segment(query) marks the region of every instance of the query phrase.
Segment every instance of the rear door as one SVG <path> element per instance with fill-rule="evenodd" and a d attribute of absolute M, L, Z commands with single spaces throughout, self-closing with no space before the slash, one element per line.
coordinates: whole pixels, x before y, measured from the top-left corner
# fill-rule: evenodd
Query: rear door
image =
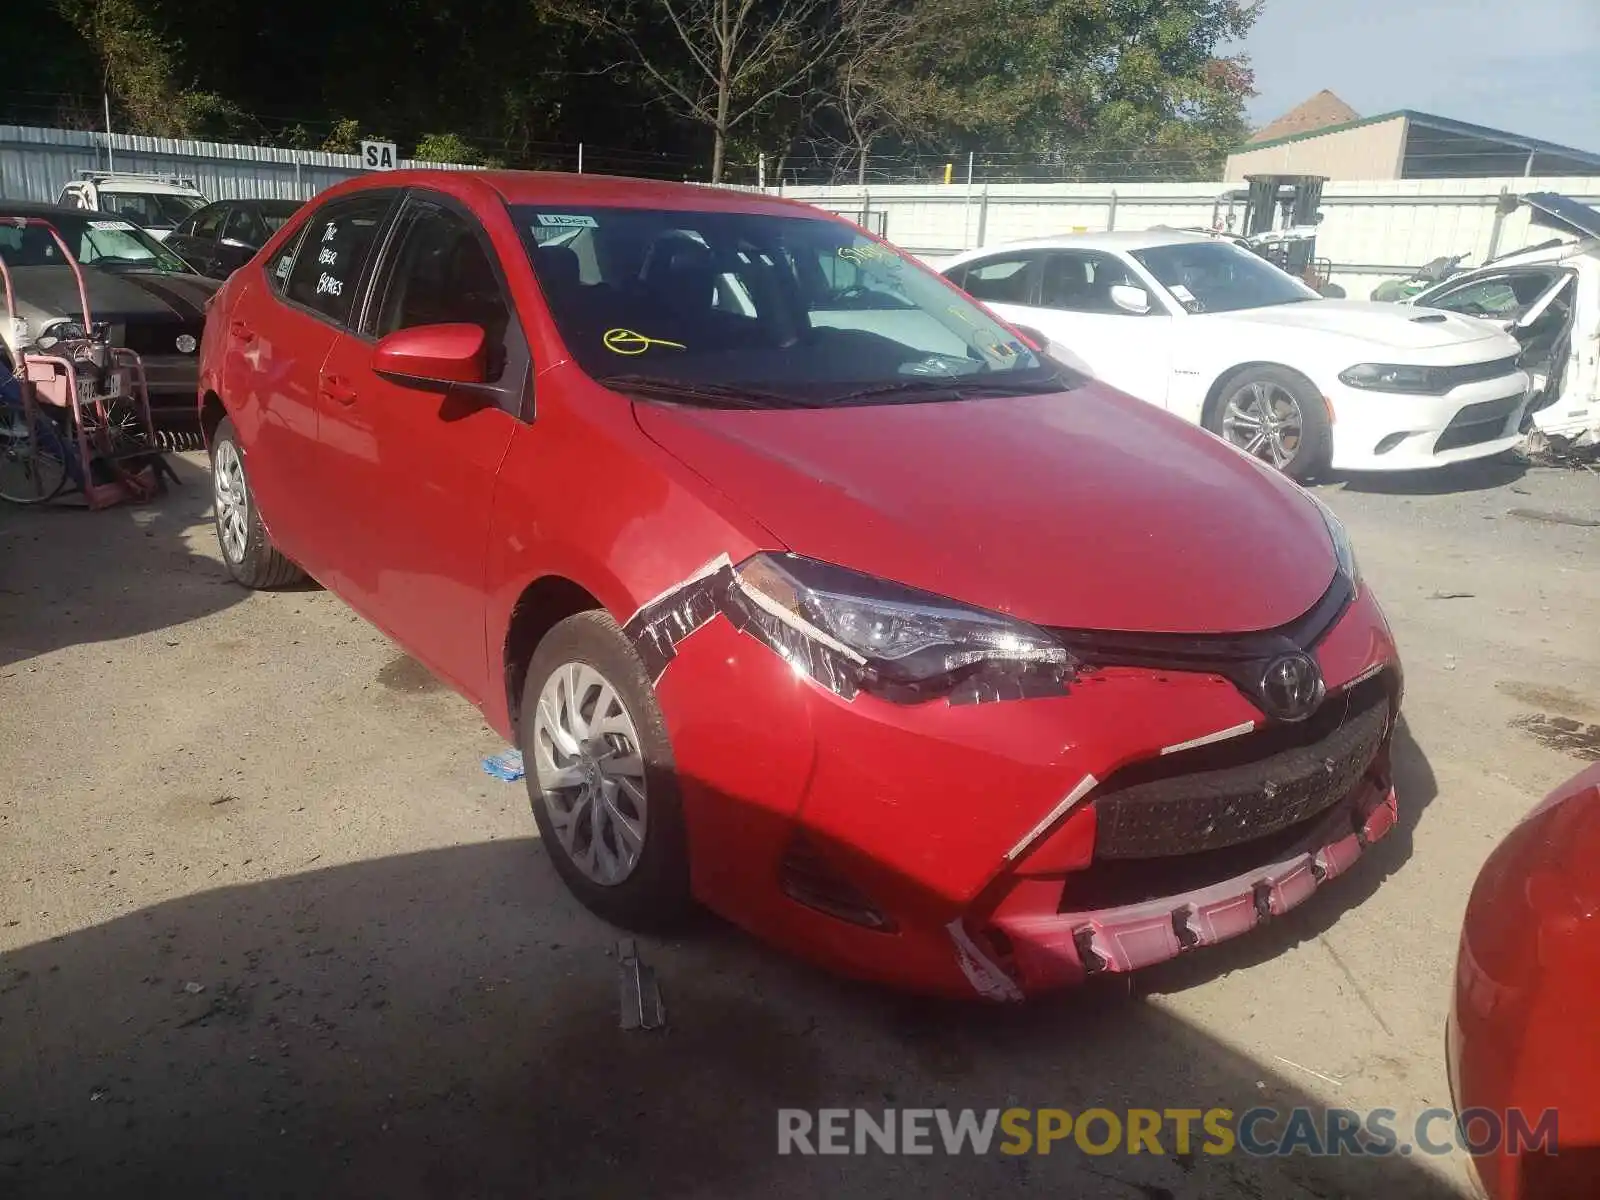
<path fill-rule="evenodd" d="M 386 243 L 364 311 L 355 328 L 339 337 L 322 371 L 316 475 L 326 490 L 325 529 L 337 548 L 346 597 L 429 667 L 475 701 L 484 698 L 488 678 L 483 601 L 489 520 L 497 470 L 523 417 L 531 386 L 530 351 L 491 241 L 469 209 L 441 195 L 419 190 L 410 194 Z M 486 385 L 421 388 L 381 377 L 372 370 L 373 349 L 382 337 L 401 329 L 465 322 L 484 328 L 490 351 Z"/>
<path fill-rule="evenodd" d="M 340 198 L 323 205 L 304 222 L 301 233 L 257 277 L 243 280 L 226 315 L 225 396 L 240 428 L 253 490 L 263 515 L 281 548 L 325 584 L 338 587 L 331 574 L 338 562 L 326 523 L 327 491 L 316 470 L 318 397 L 322 367 L 352 310 L 371 263 L 372 253 L 396 199 L 396 192 L 383 189 Z"/>
<path fill-rule="evenodd" d="M 1040 329 L 1037 323 L 1041 315 L 1038 302 L 1044 254 L 1041 250 L 998 254 L 982 258 L 948 270 L 947 277 L 1006 321 L 1031 327 L 1052 336 L 1049 329 Z"/>

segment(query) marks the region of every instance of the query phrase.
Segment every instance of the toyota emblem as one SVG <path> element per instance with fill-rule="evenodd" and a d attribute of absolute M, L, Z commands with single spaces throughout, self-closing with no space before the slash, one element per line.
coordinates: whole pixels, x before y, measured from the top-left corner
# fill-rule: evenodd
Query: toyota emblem
<path fill-rule="evenodd" d="M 1303 653 L 1282 655 L 1270 663 L 1264 671 L 1259 688 L 1263 707 L 1270 716 L 1283 721 L 1296 722 L 1308 718 L 1324 698 L 1325 686 L 1321 672 L 1314 660 Z"/>

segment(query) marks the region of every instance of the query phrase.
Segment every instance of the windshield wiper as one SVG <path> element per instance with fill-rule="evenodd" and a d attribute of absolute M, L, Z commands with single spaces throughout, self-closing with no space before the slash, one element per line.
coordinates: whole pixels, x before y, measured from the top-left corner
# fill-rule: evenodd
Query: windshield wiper
<path fill-rule="evenodd" d="M 1023 380 L 1007 380 L 1001 377 L 948 376 L 906 378 L 840 393 L 829 397 L 827 403 L 831 404 L 904 394 L 907 400 L 964 399 L 979 396 L 1010 396 L 1048 393 L 1070 389 L 1077 385 L 1063 373 L 1057 372 L 1043 379 Z"/>
<path fill-rule="evenodd" d="M 807 407 L 807 403 L 782 394 L 743 386 L 713 384 L 644 374 L 624 374 L 599 377 L 598 382 L 611 389 L 637 394 L 648 398 L 697 402 L 713 407 L 761 409 Z"/>

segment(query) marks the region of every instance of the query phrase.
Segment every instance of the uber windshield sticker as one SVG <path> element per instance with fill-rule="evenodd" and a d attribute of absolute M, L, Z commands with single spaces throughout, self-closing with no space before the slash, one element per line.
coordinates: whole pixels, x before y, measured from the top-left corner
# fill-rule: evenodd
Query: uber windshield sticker
<path fill-rule="evenodd" d="M 92 230 L 129 230 L 134 227 L 128 222 L 121 220 L 92 220 L 87 223 Z"/>
<path fill-rule="evenodd" d="M 1195 302 L 1195 298 L 1192 293 L 1184 286 L 1180 284 L 1169 286 L 1170 293 L 1181 303 L 1187 305 Z"/>
<path fill-rule="evenodd" d="M 576 214 L 550 214 L 540 213 L 535 215 L 539 224 L 546 227 L 567 228 L 598 228 L 598 223 L 592 216 Z"/>

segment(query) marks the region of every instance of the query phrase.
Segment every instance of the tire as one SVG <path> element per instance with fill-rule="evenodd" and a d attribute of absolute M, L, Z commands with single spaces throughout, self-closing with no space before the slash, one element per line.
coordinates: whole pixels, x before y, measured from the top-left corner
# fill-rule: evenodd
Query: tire
<path fill-rule="evenodd" d="M 273 546 L 249 487 L 245 455 L 231 418 L 223 418 L 213 435 L 211 449 L 213 484 L 214 523 L 224 564 L 232 577 L 241 584 L 252 589 L 279 588 L 303 581 L 306 577 L 302 569 Z"/>
<path fill-rule="evenodd" d="M 1265 366 L 1248 368 L 1226 379 L 1209 411 L 1205 428 L 1303 484 L 1327 470 L 1332 456 L 1332 431 L 1324 398 L 1308 380 L 1296 372 L 1283 367 Z M 1260 424 L 1261 413 L 1270 411 L 1278 424 L 1270 431 Z M 1287 416 L 1287 402 L 1292 399 L 1296 416 Z M 1292 441 L 1288 435 L 1291 421 L 1297 432 Z"/>
<path fill-rule="evenodd" d="M 526 675 L 518 725 L 529 797 L 541 838 L 559 876 L 582 904 L 612 924 L 636 931 L 662 930 L 681 924 L 692 910 L 686 830 L 674 761 L 663 717 L 642 662 L 616 622 L 604 611 L 592 610 L 563 619 L 539 642 Z M 558 726 L 570 737 L 574 730 L 567 698 L 574 695 L 582 725 L 606 718 L 610 733 L 592 728 L 579 756 L 551 735 Z M 630 832 L 643 828 L 631 866 L 624 867 Z M 583 781 L 547 789 L 545 782 L 574 775 Z M 609 687 L 618 705 L 594 681 Z M 643 805 L 635 798 L 642 783 Z"/>

